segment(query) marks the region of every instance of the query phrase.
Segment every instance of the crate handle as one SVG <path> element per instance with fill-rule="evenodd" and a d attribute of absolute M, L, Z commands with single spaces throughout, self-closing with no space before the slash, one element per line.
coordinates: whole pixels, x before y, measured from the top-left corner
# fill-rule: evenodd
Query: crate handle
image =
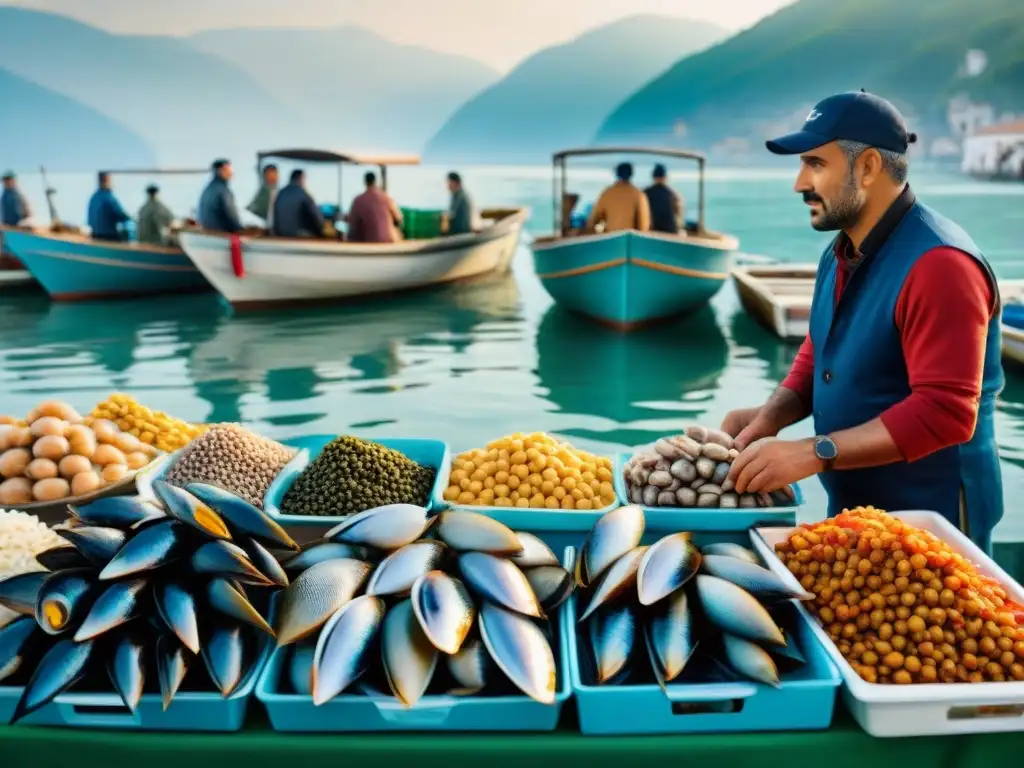
<path fill-rule="evenodd" d="M 140 725 L 140 718 L 139 711 L 132 712 L 122 702 L 107 704 L 92 703 L 88 704 L 77 704 L 58 702 L 57 705 L 63 720 L 66 724 L 75 726 L 110 727 L 123 727 L 129 725 Z"/>
<path fill-rule="evenodd" d="M 1024 703 L 1009 703 L 1002 704 L 993 704 L 966 706 L 958 706 L 950 707 L 947 713 L 948 720 L 971 720 L 1005 718 L 1020 718 L 1024 713 Z"/>
<path fill-rule="evenodd" d="M 736 683 L 738 684 L 725 683 L 721 684 L 697 685 L 681 685 L 669 684 L 665 689 L 665 696 L 674 704 L 686 704 L 715 703 L 746 699 L 757 693 L 757 686 L 752 684 Z"/>
<path fill-rule="evenodd" d="M 399 702 L 390 700 L 386 697 L 370 697 L 378 712 L 385 721 L 399 725 L 430 725 L 439 726 L 445 722 L 453 710 L 456 702 L 453 697 L 443 696 L 430 701 L 425 698 L 418 701 L 414 707 L 408 708 Z"/>

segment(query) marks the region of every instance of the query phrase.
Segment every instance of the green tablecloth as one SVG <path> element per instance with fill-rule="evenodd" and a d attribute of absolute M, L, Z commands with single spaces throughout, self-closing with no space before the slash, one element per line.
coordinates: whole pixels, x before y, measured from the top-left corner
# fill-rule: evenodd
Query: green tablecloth
<path fill-rule="evenodd" d="M 280 734 L 271 731 L 257 702 L 253 703 L 248 727 L 240 733 L 204 735 L 0 726 L 0 767 L 9 768 L 309 768 L 349 766 L 419 768 L 570 768 L 574 760 L 586 768 L 625 768 L 632 765 L 683 765 L 692 767 L 747 766 L 751 768 L 796 768 L 809 765 L 839 768 L 995 768 L 1019 765 L 1024 751 L 1024 733 L 896 739 L 877 739 L 866 735 L 840 706 L 830 731 L 633 737 L 586 737 L 570 729 L 575 710 L 568 704 L 564 729 L 550 734 L 402 734 L 344 735 Z"/>

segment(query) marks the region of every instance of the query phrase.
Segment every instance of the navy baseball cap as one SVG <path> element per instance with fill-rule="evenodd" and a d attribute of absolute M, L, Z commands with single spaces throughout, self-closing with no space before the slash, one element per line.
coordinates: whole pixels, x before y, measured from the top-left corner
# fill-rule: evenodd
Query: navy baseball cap
<path fill-rule="evenodd" d="M 800 154 L 833 141 L 841 139 L 860 142 L 870 146 L 905 154 L 909 145 L 917 140 L 916 134 L 908 133 L 903 116 L 890 102 L 878 96 L 862 90 L 858 92 L 845 92 L 828 97 L 816 104 L 807 116 L 801 130 L 766 142 L 766 146 L 772 153 L 785 155 Z"/>

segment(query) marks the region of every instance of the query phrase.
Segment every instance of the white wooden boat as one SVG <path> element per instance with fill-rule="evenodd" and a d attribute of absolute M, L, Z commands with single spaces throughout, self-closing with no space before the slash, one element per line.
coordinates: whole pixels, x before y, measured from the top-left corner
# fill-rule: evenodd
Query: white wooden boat
<path fill-rule="evenodd" d="M 800 341 L 807 335 L 817 264 L 776 264 L 733 269 L 732 274 L 743 308 L 755 319 L 782 339 Z M 1024 365 L 1024 327 L 1016 327 L 1004 321 L 1001 325 L 1003 358 Z M 1004 279 L 998 281 L 1001 299 L 1004 305 L 1021 303 L 1024 299 L 1024 279 Z"/>
<path fill-rule="evenodd" d="M 795 263 L 752 266 L 734 268 L 731 273 L 742 305 L 748 314 L 781 339 L 788 340 L 802 340 L 808 333 L 811 302 L 813 295 L 817 263 Z"/>
<path fill-rule="evenodd" d="M 480 211 L 483 227 L 472 233 L 382 244 L 348 242 L 338 239 L 316 238 L 283 238 L 245 233 L 239 237 L 242 269 L 237 271 L 231 252 L 233 236 L 195 229 L 183 230 L 179 235 L 179 242 L 191 261 L 229 304 L 240 309 L 331 301 L 429 287 L 507 270 L 515 253 L 529 209 L 523 208 Z M 326 151 L 294 149 L 260 153 L 260 158 L 272 157 L 309 162 L 326 162 L 343 164 L 376 165 L 381 168 L 382 187 L 386 187 L 386 166 L 395 164 L 410 165 L 420 162 L 416 157 L 390 158 L 357 156 Z"/>

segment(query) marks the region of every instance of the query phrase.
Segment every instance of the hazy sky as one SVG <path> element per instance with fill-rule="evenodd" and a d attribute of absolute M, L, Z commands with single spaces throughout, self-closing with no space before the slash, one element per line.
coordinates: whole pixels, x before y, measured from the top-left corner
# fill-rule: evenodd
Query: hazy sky
<path fill-rule="evenodd" d="M 519 0 L 509 3 L 487 0 L 19 0 L 0 0 L 0 4 L 17 5 L 62 13 L 115 32 L 136 33 L 186 34 L 208 28 L 248 26 L 333 26 L 355 24 L 366 26 L 395 41 L 470 56 L 504 71 L 539 48 L 562 42 L 591 28 L 631 15 L 651 13 L 703 19 L 738 31 L 794 0 Z"/>

